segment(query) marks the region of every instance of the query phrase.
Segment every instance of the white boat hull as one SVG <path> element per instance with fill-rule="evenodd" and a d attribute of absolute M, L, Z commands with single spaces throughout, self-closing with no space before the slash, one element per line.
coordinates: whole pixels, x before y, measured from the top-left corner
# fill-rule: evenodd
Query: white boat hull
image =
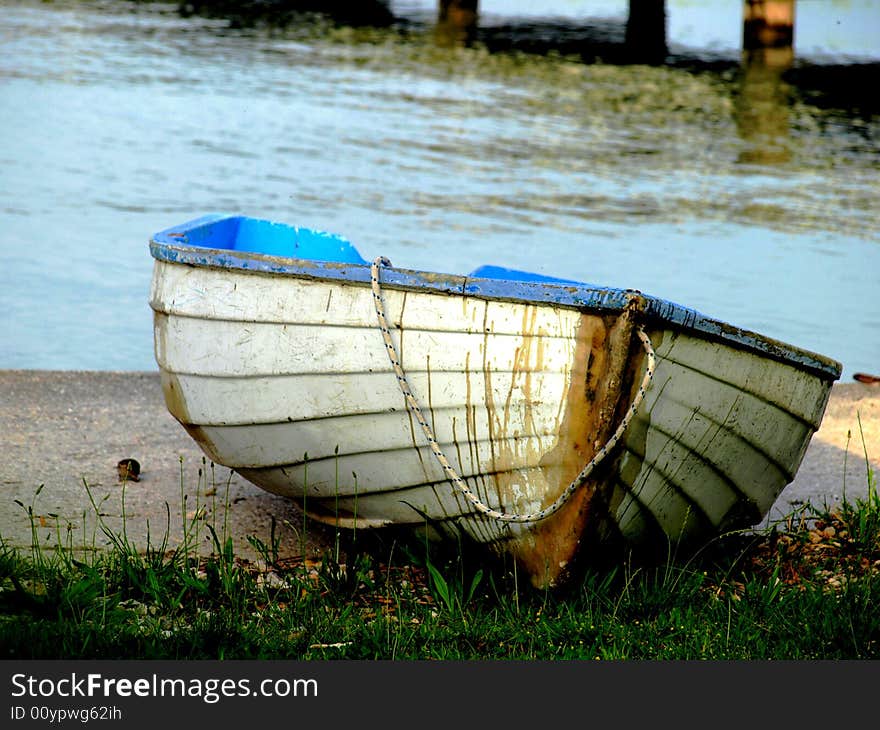
<path fill-rule="evenodd" d="M 553 516 L 535 523 L 508 523 L 481 514 L 446 477 L 403 397 L 381 338 L 370 284 L 156 260 L 151 297 L 155 320 L 155 351 L 168 407 L 213 461 L 233 469 L 258 486 L 301 502 L 312 517 L 347 527 L 406 525 L 452 535 L 458 531 L 516 557 L 539 586 L 562 581 L 589 534 L 636 543 L 660 540 L 687 541 L 758 523 L 793 477 L 824 412 L 832 379 L 785 361 L 696 332 L 645 321 L 658 361 L 647 393 L 618 448 Z M 551 505 L 606 441 L 633 398 L 645 362 L 632 339 L 632 322 L 622 313 L 388 285 L 383 286 L 386 313 L 406 376 L 444 454 L 473 493 L 489 507 L 507 513 L 530 513 Z"/>

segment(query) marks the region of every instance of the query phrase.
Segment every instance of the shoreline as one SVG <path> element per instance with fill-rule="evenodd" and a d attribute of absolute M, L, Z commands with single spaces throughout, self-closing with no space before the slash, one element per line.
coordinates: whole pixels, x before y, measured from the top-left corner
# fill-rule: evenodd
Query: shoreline
<path fill-rule="evenodd" d="M 303 512 L 290 500 L 267 493 L 222 466 L 213 467 L 201 450 L 165 408 L 158 372 L 19 370 L 0 370 L 0 487 L 4 506 L 0 512 L 0 537 L 12 546 L 30 548 L 32 541 L 31 521 L 26 510 L 33 504 L 34 525 L 41 542 L 54 547 L 59 539 L 85 551 L 100 549 L 110 543 L 97 521 L 93 498 L 105 525 L 117 534 L 125 534 L 138 549 L 160 546 L 167 533 L 169 550 L 181 545 L 185 530 L 208 552 L 213 541 L 206 525 L 213 525 L 221 542 L 231 536 L 236 554 L 252 560 L 260 557 L 247 538 L 250 534 L 269 544 L 273 516 L 283 542 L 282 557 L 317 556 L 333 543 L 331 530 L 310 520 L 304 527 Z M 124 494 L 116 466 L 123 458 L 135 458 L 140 464 L 139 481 L 126 483 Z"/>
<path fill-rule="evenodd" d="M 302 511 L 289 500 L 265 492 L 224 467 L 212 467 L 199 448 L 166 409 L 157 371 L 0 370 L 0 486 L 4 503 L 0 515 L 0 537 L 10 546 L 30 548 L 32 541 L 32 522 L 27 509 L 33 507 L 33 527 L 42 543 L 54 547 L 59 539 L 83 550 L 99 549 L 109 541 L 98 526 L 89 491 L 107 527 L 121 534 L 124 521 L 127 537 L 139 548 L 159 545 L 166 532 L 170 549 L 182 541 L 186 514 L 191 534 L 206 550 L 212 547 L 207 525 L 213 525 L 219 538 L 230 537 L 237 555 L 254 560 L 259 557 L 247 538 L 253 535 L 268 544 L 274 516 L 283 558 L 318 556 L 334 544 L 334 530 L 304 517 Z M 822 425 L 814 435 L 795 479 L 785 488 L 768 515 L 767 522 L 782 519 L 807 502 L 820 507 L 837 505 L 845 498 L 852 502 L 867 495 L 867 467 L 880 475 L 880 386 L 856 382 L 834 383 Z M 136 458 L 141 466 L 140 480 L 126 483 L 124 493 L 117 474 L 117 463 L 124 458 Z"/>

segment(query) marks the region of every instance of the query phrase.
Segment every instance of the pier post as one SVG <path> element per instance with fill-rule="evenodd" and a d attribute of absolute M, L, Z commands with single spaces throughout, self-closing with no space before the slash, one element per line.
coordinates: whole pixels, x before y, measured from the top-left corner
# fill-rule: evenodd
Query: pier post
<path fill-rule="evenodd" d="M 437 26 L 438 39 L 445 45 L 455 45 L 472 38 L 476 30 L 478 15 L 478 0 L 439 0 L 439 8 Z"/>
<path fill-rule="evenodd" d="M 794 32 L 795 0 L 744 0 L 743 50 L 751 50 L 765 48 L 784 48 L 793 46 Z"/>
<path fill-rule="evenodd" d="M 666 37 L 666 13 L 665 0 L 629 0 L 629 6 L 625 40 L 629 57 L 633 62 L 653 64 L 662 63 L 665 59 L 668 51 Z"/>

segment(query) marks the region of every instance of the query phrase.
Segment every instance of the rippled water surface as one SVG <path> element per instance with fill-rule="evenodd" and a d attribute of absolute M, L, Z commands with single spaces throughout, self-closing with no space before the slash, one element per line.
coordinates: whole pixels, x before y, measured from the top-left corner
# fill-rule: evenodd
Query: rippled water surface
<path fill-rule="evenodd" d="M 809 56 L 795 58 L 794 76 L 739 63 L 738 26 L 715 34 L 694 3 L 670 3 L 669 41 L 676 62 L 658 66 L 619 65 L 559 52 L 495 51 L 488 39 L 465 48 L 437 42 L 431 4 L 415 0 L 390 6 L 410 21 L 383 29 L 353 29 L 314 19 L 282 27 L 233 27 L 223 18 L 181 17 L 175 5 L 104 2 L 25 2 L 2 2 L 0 45 L 0 368 L 155 369 L 148 295 L 152 264 L 147 245 L 151 233 L 211 211 L 239 212 L 337 232 L 351 239 L 366 259 L 385 254 L 398 266 L 461 273 L 490 262 L 643 291 L 843 361 L 846 379 L 855 371 L 880 372 L 880 121 L 870 91 L 814 84 L 816 65 L 860 64 L 836 79 L 878 82 L 870 23 L 880 30 L 880 2 L 824 3 L 832 17 L 854 27 L 849 55 L 833 33 L 823 40 L 814 2 L 798 1 Z M 590 12 L 609 11 L 600 24 L 621 36 L 627 3 L 486 1 L 484 25 L 531 32 L 522 15 L 556 19 L 539 35 L 552 46 L 560 25 L 570 34 L 589 23 Z"/>

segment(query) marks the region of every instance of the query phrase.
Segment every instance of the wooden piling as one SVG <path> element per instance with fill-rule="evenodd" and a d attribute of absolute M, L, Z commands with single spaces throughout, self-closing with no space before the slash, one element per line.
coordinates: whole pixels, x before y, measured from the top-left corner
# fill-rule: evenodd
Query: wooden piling
<path fill-rule="evenodd" d="M 439 6 L 437 26 L 437 38 L 441 45 L 457 45 L 472 38 L 476 30 L 478 18 L 478 0 L 439 0 Z"/>
<path fill-rule="evenodd" d="M 476 21 L 478 9 L 478 0 L 439 0 L 439 21 L 445 21 L 452 22 L 459 25 L 466 25 L 474 23 Z"/>
<path fill-rule="evenodd" d="M 748 50 L 767 48 L 784 48 L 793 46 L 794 34 L 795 0 L 744 0 L 743 49 Z"/>
<path fill-rule="evenodd" d="M 637 63 L 660 64 L 665 60 L 668 51 L 666 37 L 666 7 L 665 0 L 629 0 L 629 6 L 625 40 L 627 47 L 627 54 L 630 59 Z"/>

